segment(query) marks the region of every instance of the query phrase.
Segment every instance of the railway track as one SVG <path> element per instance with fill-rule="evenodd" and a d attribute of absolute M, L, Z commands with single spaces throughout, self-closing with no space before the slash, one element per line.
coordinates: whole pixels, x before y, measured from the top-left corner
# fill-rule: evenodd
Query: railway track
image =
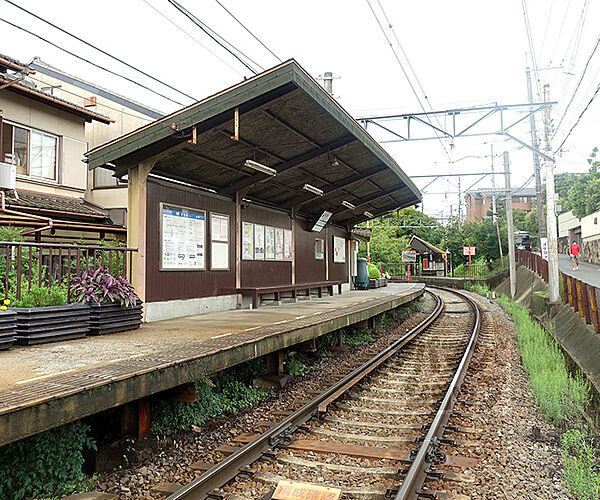
<path fill-rule="evenodd" d="M 440 473 L 434 470 L 438 464 L 452 465 L 452 458 L 441 451 L 449 442 L 444 435 L 477 342 L 482 313 L 476 303 L 462 293 L 445 289 L 435 289 L 435 308 L 426 319 L 397 340 L 280 422 L 272 424 L 266 432 L 258 435 L 245 434 L 234 439 L 242 447 L 170 496 L 167 500 L 270 498 L 279 481 L 288 480 L 342 489 L 342 498 L 394 498 L 398 499 L 431 498 L 454 498 L 451 493 L 437 493 L 424 486 L 426 482 L 441 484 L 458 479 L 453 472 Z"/>

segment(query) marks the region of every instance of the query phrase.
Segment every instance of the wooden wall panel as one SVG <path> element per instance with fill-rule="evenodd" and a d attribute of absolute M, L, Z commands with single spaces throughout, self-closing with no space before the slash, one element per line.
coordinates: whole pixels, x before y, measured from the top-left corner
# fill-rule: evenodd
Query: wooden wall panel
<path fill-rule="evenodd" d="M 326 259 L 318 260 L 314 258 L 314 243 L 316 238 L 325 239 L 325 229 L 319 233 L 308 231 L 308 221 L 301 218 L 297 218 L 295 228 L 296 274 L 296 282 L 301 283 L 325 281 L 326 277 Z"/>
<path fill-rule="evenodd" d="M 147 275 L 146 292 L 146 301 L 151 302 L 214 296 L 232 293 L 235 289 L 235 205 L 233 201 L 208 194 L 198 190 L 151 180 L 148 184 L 147 217 L 147 254 L 146 271 Z M 207 269 L 210 265 L 210 232 L 209 215 L 211 211 L 230 215 L 229 237 L 230 241 L 229 270 L 213 271 L 209 270 L 187 271 L 160 271 L 160 240 L 159 227 L 160 223 L 159 202 L 168 203 L 207 211 L 206 259 Z"/>
<path fill-rule="evenodd" d="M 348 246 L 348 232 L 344 229 L 333 226 L 327 226 L 327 242 L 329 265 L 329 280 L 341 280 L 344 282 L 348 282 L 348 261 L 349 257 Z M 333 258 L 333 237 L 334 235 L 338 237 L 342 237 L 346 239 L 346 258 L 344 263 L 334 263 Z"/>
<path fill-rule="evenodd" d="M 241 287 L 272 286 L 291 284 L 291 279 L 292 265 L 291 261 L 264 261 L 242 260 L 241 283 Z M 249 222 L 262 225 L 285 229 L 291 229 L 291 217 L 285 212 L 257 206 L 252 204 L 245 206 L 243 203 L 241 213 L 241 222 Z"/>

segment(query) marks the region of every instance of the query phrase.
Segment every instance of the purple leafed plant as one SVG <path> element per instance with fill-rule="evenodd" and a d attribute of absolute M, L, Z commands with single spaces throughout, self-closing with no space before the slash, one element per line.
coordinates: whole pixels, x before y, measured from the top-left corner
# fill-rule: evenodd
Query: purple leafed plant
<path fill-rule="evenodd" d="M 74 277 L 71 284 L 71 293 L 74 297 L 75 301 L 82 303 L 120 302 L 120 304 L 129 307 L 133 307 L 136 303 L 137 297 L 134 292 L 134 288 L 126 278 L 120 277 L 113 277 L 107 269 L 102 266 L 92 271 L 85 271 L 79 276 Z"/>

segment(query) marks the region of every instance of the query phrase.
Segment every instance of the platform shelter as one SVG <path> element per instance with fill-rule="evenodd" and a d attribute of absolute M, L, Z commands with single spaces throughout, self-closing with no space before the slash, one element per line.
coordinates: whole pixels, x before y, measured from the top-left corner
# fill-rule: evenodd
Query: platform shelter
<path fill-rule="evenodd" d="M 251 299 L 295 300 L 335 289 L 347 290 L 356 271 L 357 244 L 349 234 L 354 224 L 421 201 L 420 191 L 384 149 L 293 59 L 87 152 L 89 168 L 111 168 L 117 177 L 128 176 L 128 245 L 138 248 L 134 269 L 134 286 L 145 303 L 146 321 L 251 306 Z"/>
<path fill-rule="evenodd" d="M 409 245 L 411 249 L 415 250 L 417 254 L 417 258 L 420 263 L 421 275 L 426 276 L 438 276 L 443 277 L 448 275 L 448 260 L 447 253 L 441 249 L 415 235 L 413 235 L 410 240 Z"/>

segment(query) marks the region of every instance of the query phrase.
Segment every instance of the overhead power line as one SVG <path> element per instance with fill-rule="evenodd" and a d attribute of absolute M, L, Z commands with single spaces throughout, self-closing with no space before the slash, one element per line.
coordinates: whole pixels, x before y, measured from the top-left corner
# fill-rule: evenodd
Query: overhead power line
<path fill-rule="evenodd" d="M 600 84 L 599 84 L 591 98 L 587 104 L 578 117 L 575 123 L 571 128 L 562 142 L 559 147 L 555 150 L 555 154 L 559 152 L 573 131 L 579 123 L 581 119 L 592 103 L 600 91 Z"/>
<path fill-rule="evenodd" d="M 567 104 L 558 124 L 554 132 L 553 137 L 556 136 L 557 133 L 568 111 L 568 110 L 574 99 L 576 94 L 578 91 L 583 80 L 591 60 L 593 57 L 600 44 L 600 36 L 599 36 L 593 49 L 586 63 L 580 78 L 574 90 L 568 103 Z"/>
<path fill-rule="evenodd" d="M 178 11 L 184 15 L 197 26 L 214 41 L 225 50 L 234 57 L 250 71 L 254 74 L 259 73 L 246 60 L 253 64 L 260 69 L 264 71 L 263 67 L 248 56 L 238 49 L 190 12 L 174 0 L 168 0 L 169 3 L 175 7 Z"/>
<path fill-rule="evenodd" d="M 142 0 L 146 5 L 152 9 L 168 22 L 205 50 L 240 76 L 244 76 L 242 72 L 235 68 L 220 56 L 214 52 L 186 30 L 180 26 L 166 15 L 146 0 Z"/>
<path fill-rule="evenodd" d="M 115 56 L 77 36 L 49 21 L 30 11 L 10 0 L 4 0 L 4 1 L 26 13 L 54 28 L 93 49 L 135 71 L 168 88 L 194 101 L 199 100 L 184 92 L 138 68 Z"/>
<path fill-rule="evenodd" d="M 123 79 L 155 94 L 167 100 L 184 107 L 184 104 L 169 97 L 138 82 L 134 80 L 116 72 L 102 66 L 80 56 L 33 32 L 15 24 L 3 18 L 0 18 L 1 21 L 13 27 L 39 39 L 60 50 L 84 62 L 113 75 Z"/>
<path fill-rule="evenodd" d="M 419 104 L 431 126 L 432 126 L 437 137 L 447 157 L 451 161 L 450 156 L 441 138 L 432 123 L 428 113 L 425 108 L 402 63 L 393 45 L 388 36 L 371 4 L 370 0 L 366 0 L 367 3 L 383 35 L 386 40 L 408 83 Z"/>
<path fill-rule="evenodd" d="M 282 60 L 268 47 L 248 28 L 229 10 L 218 0 L 215 0 L 219 6 L 220 6 L 246 31 L 262 46 L 274 57 L 280 62 L 282 62 Z"/>
<path fill-rule="evenodd" d="M 540 84 L 534 47 L 533 40 L 527 7 L 526 0 L 522 0 L 522 7 L 525 23 L 527 37 L 531 55 L 534 74 L 538 99 L 541 98 L 541 89 Z"/>

